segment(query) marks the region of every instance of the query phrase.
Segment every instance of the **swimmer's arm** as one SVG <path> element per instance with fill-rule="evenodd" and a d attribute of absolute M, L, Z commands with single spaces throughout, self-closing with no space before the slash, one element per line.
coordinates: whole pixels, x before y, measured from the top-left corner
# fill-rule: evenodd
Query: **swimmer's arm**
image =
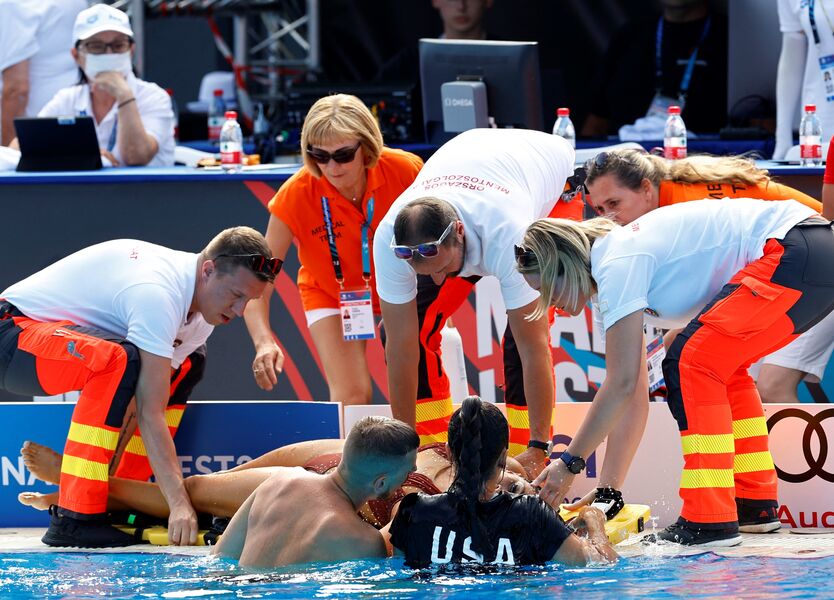
<path fill-rule="evenodd" d="M 590 564 L 610 563 L 616 562 L 619 556 L 610 543 L 605 532 L 605 515 L 598 508 L 584 507 L 581 511 L 579 516 L 574 520 L 573 525 L 583 532 L 583 535 L 571 534 L 562 544 L 555 554 L 552 560 L 573 566 L 584 566 Z"/>
<path fill-rule="evenodd" d="M 390 529 L 391 522 L 390 522 L 378 531 L 383 539 L 386 549 L 387 556 L 392 557 L 396 552 L 396 548 L 394 548 L 391 542 L 391 538 Z"/>
<path fill-rule="evenodd" d="M 249 516 L 254 500 L 255 495 L 253 492 L 235 513 L 222 536 L 221 535 L 219 544 L 214 548 L 213 553 L 239 560 L 244 547 L 247 533 Z"/>
<path fill-rule="evenodd" d="M 585 566 L 591 564 L 612 563 L 618 561 L 618 555 L 607 539 L 603 542 L 580 537 L 572 533 L 561 545 L 552 560 L 570 566 Z"/>

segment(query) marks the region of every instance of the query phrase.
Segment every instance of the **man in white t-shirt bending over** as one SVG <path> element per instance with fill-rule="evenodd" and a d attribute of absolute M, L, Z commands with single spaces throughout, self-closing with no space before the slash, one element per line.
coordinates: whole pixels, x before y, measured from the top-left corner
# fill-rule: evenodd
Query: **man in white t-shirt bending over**
<path fill-rule="evenodd" d="M 196 515 L 183 485 L 181 470 L 166 419 L 173 364 L 204 344 L 213 327 L 241 316 L 248 301 L 260 296 L 268 282 L 273 281 L 281 263 L 272 257 L 263 235 L 245 226 L 221 231 L 200 254 L 177 251 L 137 240 L 113 240 L 82 249 L 0 292 L 0 388 L 22 395 L 51 395 L 80 389 L 80 396 L 72 417 L 62 462 L 58 505 L 50 508 L 51 520 L 43 541 L 51 546 L 105 547 L 130 545 L 135 540 L 105 522 L 110 464 L 121 445 L 120 433 L 128 406 L 135 394 L 137 423 L 146 455 L 171 510 L 168 526 L 172 544 L 194 544 L 197 531 Z"/>
<path fill-rule="evenodd" d="M 574 150 L 560 137 L 529 130 L 476 129 L 461 134 L 441 147 L 424 166 L 415 182 L 396 200 L 376 231 L 374 242 L 374 262 L 385 330 L 390 400 L 394 417 L 416 427 L 422 443 L 444 441 L 451 412 L 449 384 L 440 359 L 440 333 L 448 317 L 465 301 L 474 283 L 486 275 L 497 277 L 508 313 L 508 327 L 505 338 L 505 397 L 511 430 L 510 450 L 533 476 L 545 467 L 555 391 L 548 333 L 548 319 L 527 320 L 540 294 L 529 287 L 515 269 L 513 246 L 520 240 L 526 227 L 540 217 L 551 215 L 567 203 L 559 202 L 567 177 L 573 173 Z"/>

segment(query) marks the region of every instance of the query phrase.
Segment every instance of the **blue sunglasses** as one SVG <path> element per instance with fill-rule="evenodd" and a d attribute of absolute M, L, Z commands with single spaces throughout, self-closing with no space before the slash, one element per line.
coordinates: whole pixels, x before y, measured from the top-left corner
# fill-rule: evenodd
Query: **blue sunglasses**
<path fill-rule="evenodd" d="M 451 221 L 441 236 L 436 241 L 419 244 L 414 246 L 402 245 L 397 245 L 394 237 L 390 246 L 398 259 L 409 260 L 413 258 L 415 252 L 426 258 L 431 258 L 437 256 L 439 252 L 439 247 L 453 229 L 456 221 Z"/>

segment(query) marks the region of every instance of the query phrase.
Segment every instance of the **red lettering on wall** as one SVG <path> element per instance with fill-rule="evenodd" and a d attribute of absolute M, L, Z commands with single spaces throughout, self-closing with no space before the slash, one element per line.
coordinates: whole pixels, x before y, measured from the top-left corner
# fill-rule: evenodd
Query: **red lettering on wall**
<path fill-rule="evenodd" d="M 797 525 L 791 513 L 789 508 L 785 505 L 781 505 L 779 508 L 778 515 L 780 522 L 784 525 L 786 525 L 792 528 L 796 528 Z"/>

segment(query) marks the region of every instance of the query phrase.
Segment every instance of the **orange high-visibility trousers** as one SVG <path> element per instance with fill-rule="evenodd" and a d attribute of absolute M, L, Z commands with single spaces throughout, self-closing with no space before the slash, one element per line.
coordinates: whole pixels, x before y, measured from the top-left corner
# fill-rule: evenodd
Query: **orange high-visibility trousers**
<path fill-rule="evenodd" d="M 679 426 L 684 462 L 679 492 L 683 502 L 680 522 L 708 529 L 733 527 L 738 522 L 736 499 L 754 501 L 762 505 L 777 506 L 777 477 L 768 445 L 768 433 L 760 398 L 747 369 L 753 362 L 787 344 L 819 321 L 834 308 L 834 269 L 830 269 L 830 257 L 834 255 L 834 237 L 830 226 L 802 223 L 789 231 L 783 240 L 767 240 L 762 257 L 738 272 L 721 291 L 672 343 L 662 366 L 668 390 L 668 404 Z"/>
<path fill-rule="evenodd" d="M 80 390 L 80 396 L 73 413 L 62 460 L 58 506 L 68 515 L 77 518 L 93 518 L 106 513 L 110 463 L 116 447 L 126 408 L 135 391 L 140 366 L 138 349 L 134 345 L 108 333 L 91 328 L 78 326 L 69 321 L 41 322 L 26 317 L 8 302 L 0 302 L 0 347 L 4 349 L 0 357 L 0 380 L 7 391 L 27 395 L 50 395 Z"/>
<path fill-rule="evenodd" d="M 207 346 L 203 345 L 188 356 L 177 369 L 172 370 L 169 401 L 165 412 L 165 416 L 171 437 L 174 438 L 182 419 L 188 399 L 195 386 L 202 378 L 205 369 L 206 351 Z M 153 473 L 147 457 L 147 453 L 141 437 L 141 433 L 138 426 L 133 433 L 122 454 L 118 466 L 113 474 L 117 477 L 142 481 L 148 480 Z"/>

